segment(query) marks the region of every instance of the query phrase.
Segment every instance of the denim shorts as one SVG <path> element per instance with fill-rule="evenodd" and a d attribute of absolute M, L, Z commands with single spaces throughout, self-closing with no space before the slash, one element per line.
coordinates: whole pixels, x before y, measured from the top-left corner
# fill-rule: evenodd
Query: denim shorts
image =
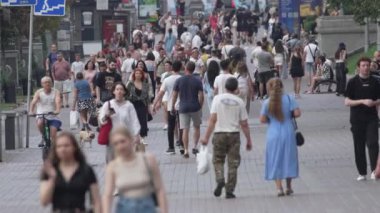
<path fill-rule="evenodd" d="M 308 72 L 314 72 L 314 63 L 313 62 L 309 63 L 311 62 L 306 62 L 305 65 L 305 71 Z"/>
<path fill-rule="evenodd" d="M 60 120 L 56 119 L 48 119 L 47 122 L 48 120 L 48 125 L 49 127 L 53 127 L 57 129 L 58 130 L 61 128 L 62 124 L 62 122 Z M 37 120 L 38 120 L 43 118 L 37 118 Z"/>
<path fill-rule="evenodd" d="M 156 213 L 156 207 L 154 203 L 153 199 L 151 196 L 140 198 L 127 198 L 123 196 L 119 196 L 119 199 L 117 203 L 116 209 L 116 213 Z"/>

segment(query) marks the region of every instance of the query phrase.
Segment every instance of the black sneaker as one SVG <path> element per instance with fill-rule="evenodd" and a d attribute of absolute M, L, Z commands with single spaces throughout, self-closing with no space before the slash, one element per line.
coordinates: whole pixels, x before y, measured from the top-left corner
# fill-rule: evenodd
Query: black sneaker
<path fill-rule="evenodd" d="M 183 146 L 180 146 L 180 151 L 181 155 L 184 155 L 185 151 Z"/>
<path fill-rule="evenodd" d="M 231 192 L 227 192 L 226 195 L 226 199 L 233 199 L 237 197 Z"/>
<path fill-rule="evenodd" d="M 221 196 L 222 190 L 225 185 L 225 183 L 223 182 L 219 183 L 218 182 L 216 189 L 214 191 L 214 196 L 219 197 Z"/>
<path fill-rule="evenodd" d="M 45 146 L 44 143 L 45 142 L 40 142 L 38 145 L 39 148 L 43 148 Z"/>
<path fill-rule="evenodd" d="M 174 155 L 175 153 L 175 149 L 173 149 L 169 148 L 166 152 L 167 155 Z"/>
<path fill-rule="evenodd" d="M 192 151 L 193 154 L 196 155 L 199 153 L 199 150 L 195 148 L 193 148 Z"/>

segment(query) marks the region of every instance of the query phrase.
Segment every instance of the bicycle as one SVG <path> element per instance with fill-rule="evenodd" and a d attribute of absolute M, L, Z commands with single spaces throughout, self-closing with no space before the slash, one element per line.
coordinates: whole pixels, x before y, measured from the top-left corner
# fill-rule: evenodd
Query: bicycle
<path fill-rule="evenodd" d="M 45 117 L 52 115 L 57 115 L 57 113 L 49 112 L 48 113 L 34 114 L 29 115 L 29 116 L 36 117 L 42 119 L 43 119 L 43 130 L 42 137 L 45 144 L 44 145 L 41 149 L 42 149 L 42 156 L 43 162 L 47 158 L 50 151 L 51 145 L 51 140 L 50 131 L 49 120 Z"/>

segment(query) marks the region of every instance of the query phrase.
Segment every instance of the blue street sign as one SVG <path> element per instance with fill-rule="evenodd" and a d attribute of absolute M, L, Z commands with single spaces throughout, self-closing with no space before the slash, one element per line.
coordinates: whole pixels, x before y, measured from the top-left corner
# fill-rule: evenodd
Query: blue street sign
<path fill-rule="evenodd" d="M 64 16 L 65 14 L 65 0 L 37 0 L 36 4 L 35 5 L 34 14 L 38 16 Z"/>
<path fill-rule="evenodd" d="M 1 6 L 30 6 L 35 4 L 36 2 L 36 0 L 1 0 L 0 3 Z"/>

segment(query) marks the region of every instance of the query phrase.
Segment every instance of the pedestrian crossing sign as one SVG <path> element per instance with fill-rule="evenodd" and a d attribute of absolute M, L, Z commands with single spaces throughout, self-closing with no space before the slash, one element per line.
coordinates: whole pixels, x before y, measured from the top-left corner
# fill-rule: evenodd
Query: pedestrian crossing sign
<path fill-rule="evenodd" d="M 37 16 L 64 16 L 65 14 L 65 0 L 37 0 L 34 9 L 34 14 Z"/>

